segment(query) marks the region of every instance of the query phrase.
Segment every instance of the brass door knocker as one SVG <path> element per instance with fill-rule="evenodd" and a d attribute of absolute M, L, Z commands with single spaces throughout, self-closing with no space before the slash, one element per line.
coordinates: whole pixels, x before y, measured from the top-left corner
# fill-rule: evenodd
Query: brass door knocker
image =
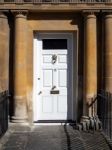
<path fill-rule="evenodd" d="M 53 54 L 55 55 L 52 55 L 52 64 L 55 64 L 57 60 L 57 55 Z"/>

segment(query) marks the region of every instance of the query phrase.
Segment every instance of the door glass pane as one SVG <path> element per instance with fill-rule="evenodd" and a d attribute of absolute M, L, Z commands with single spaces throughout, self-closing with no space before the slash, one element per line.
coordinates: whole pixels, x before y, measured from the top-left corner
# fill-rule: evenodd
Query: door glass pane
<path fill-rule="evenodd" d="M 42 40 L 43 44 L 43 50 L 46 50 L 51 49 L 49 50 L 54 49 L 67 49 L 67 39 L 44 39 Z"/>

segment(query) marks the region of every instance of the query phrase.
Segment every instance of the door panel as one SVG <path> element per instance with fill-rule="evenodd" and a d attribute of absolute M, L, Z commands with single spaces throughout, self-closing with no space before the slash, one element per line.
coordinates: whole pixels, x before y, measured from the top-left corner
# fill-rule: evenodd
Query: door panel
<path fill-rule="evenodd" d="M 58 80 L 59 78 L 58 83 L 59 87 L 65 87 L 66 89 L 67 85 L 67 70 L 66 69 L 63 69 L 58 71 L 59 72 L 58 75 Z"/>
<path fill-rule="evenodd" d="M 67 96 L 63 95 L 61 95 L 57 97 L 57 101 L 58 105 L 57 104 L 58 108 L 57 106 L 58 110 L 57 109 L 58 113 L 66 113 L 67 111 L 67 105 L 64 104 L 67 103 Z"/>
<path fill-rule="evenodd" d="M 52 96 L 43 96 L 42 99 L 42 113 L 52 113 L 53 111 L 53 105 Z M 49 104 L 49 105 L 48 106 L 48 104 Z M 47 106 L 47 107 L 46 108 L 46 106 Z"/>
<path fill-rule="evenodd" d="M 43 55 L 43 63 L 51 63 L 51 61 L 52 55 Z"/>
<path fill-rule="evenodd" d="M 50 38 L 49 41 L 49 47 L 50 49 L 47 48 L 47 42 L 43 47 L 43 40 L 39 40 L 39 44 L 38 48 L 40 48 L 40 50 L 38 50 L 40 53 L 38 57 L 39 67 L 40 69 L 38 70 L 39 74 L 39 78 L 37 88 L 37 112 L 38 120 L 67 120 L 68 118 L 68 74 L 68 49 L 63 49 L 66 48 L 67 48 L 67 40 L 69 39 L 63 40 L 63 46 L 61 46 L 63 48 L 57 49 L 52 49 L 51 45 L 50 44 Z M 55 47 L 55 42 L 57 42 L 61 40 L 59 39 L 56 41 L 52 41 L 53 47 Z M 58 45 L 58 48 L 60 47 L 60 45 Z M 65 42 L 65 47 L 64 45 Z"/>
<path fill-rule="evenodd" d="M 39 119 L 42 120 L 66 120 L 67 118 L 67 50 L 63 50 L 59 49 L 55 50 L 50 50 L 46 49 L 48 50 L 42 50 L 42 56 L 41 56 L 43 61 L 41 63 L 42 68 L 41 66 L 42 79 L 41 83 L 44 83 L 42 84 L 41 85 L 42 93 L 40 97 L 40 106 L 38 107 L 42 107 L 41 111 L 39 113 Z M 54 55 L 56 60 L 53 60 L 54 58 L 53 59 Z"/>
<path fill-rule="evenodd" d="M 53 76 L 52 69 L 47 69 L 45 70 L 44 68 L 43 73 L 43 88 L 48 87 L 52 87 Z"/>
<path fill-rule="evenodd" d="M 67 63 L 67 56 L 63 54 L 64 55 L 59 55 L 58 60 L 59 63 Z"/>

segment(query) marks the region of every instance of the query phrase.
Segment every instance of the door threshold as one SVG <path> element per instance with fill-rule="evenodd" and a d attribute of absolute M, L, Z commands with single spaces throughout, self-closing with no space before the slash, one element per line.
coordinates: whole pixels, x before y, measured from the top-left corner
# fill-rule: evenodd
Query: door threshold
<path fill-rule="evenodd" d="M 35 121 L 34 124 L 35 125 L 75 125 L 77 123 L 75 121 L 71 120 L 37 120 L 39 121 Z"/>
<path fill-rule="evenodd" d="M 63 125 L 61 126 L 66 125 L 64 124 L 66 123 L 34 123 L 34 125 L 41 126 L 60 126 Z M 66 124 L 67 125 L 69 125 L 69 123 Z"/>

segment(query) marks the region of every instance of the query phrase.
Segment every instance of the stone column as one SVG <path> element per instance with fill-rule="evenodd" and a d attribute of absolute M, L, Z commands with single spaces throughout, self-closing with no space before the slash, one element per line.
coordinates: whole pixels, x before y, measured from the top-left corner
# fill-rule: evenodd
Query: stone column
<path fill-rule="evenodd" d="M 84 59 L 84 88 L 83 86 L 84 91 L 83 114 L 85 116 L 91 116 L 91 112 L 90 112 L 91 110 L 87 108 L 89 107 L 86 105 L 91 103 L 91 99 L 96 95 L 97 91 L 97 39 L 96 22 L 96 17 L 95 15 L 91 13 L 90 15 L 89 13 L 85 15 L 85 42 Z"/>
<path fill-rule="evenodd" d="M 105 62 L 104 65 L 105 65 L 104 68 L 104 78 L 105 86 L 105 90 L 112 93 L 112 13 L 108 14 L 110 13 L 106 14 L 104 19 L 105 23 L 105 46 L 104 55 L 105 59 L 104 57 Z"/>
<path fill-rule="evenodd" d="M 9 72 L 8 74 L 9 66 L 9 29 L 8 20 L 6 16 L 1 12 L 0 13 L 0 92 L 3 91 L 8 90 L 8 84 L 9 80 L 8 82 L 8 78 Z"/>
<path fill-rule="evenodd" d="M 27 119 L 27 108 L 26 91 L 27 86 L 26 83 L 26 78 L 27 74 L 26 70 L 26 66 L 27 48 L 27 22 L 26 13 L 24 12 L 25 13 L 20 12 L 15 14 L 15 41 L 14 58 L 14 91 L 14 116 L 12 118 L 12 122 L 25 122 Z"/>

